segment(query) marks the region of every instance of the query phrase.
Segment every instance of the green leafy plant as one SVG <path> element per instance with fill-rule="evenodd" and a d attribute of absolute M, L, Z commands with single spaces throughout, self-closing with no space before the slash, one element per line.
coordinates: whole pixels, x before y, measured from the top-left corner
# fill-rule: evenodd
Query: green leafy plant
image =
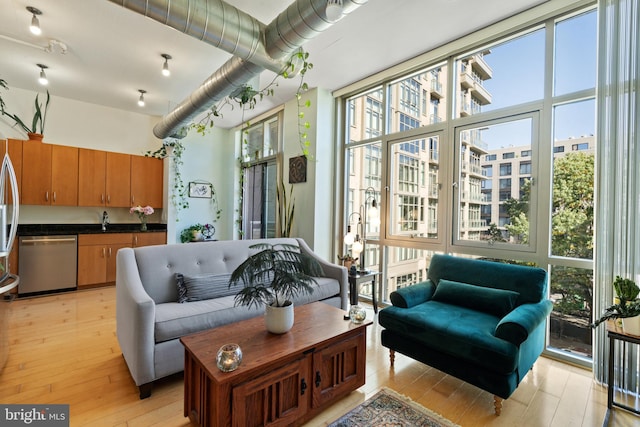
<path fill-rule="evenodd" d="M 293 199 L 293 186 L 290 184 L 289 194 L 287 195 L 284 184 L 281 180 L 280 185 L 276 190 L 276 196 L 278 207 L 278 217 L 280 233 L 280 237 L 291 237 L 291 230 L 294 222 L 295 204 L 295 199 Z"/>
<path fill-rule="evenodd" d="M 4 116 L 6 116 L 13 120 L 25 133 L 36 133 L 43 134 L 46 121 L 46 117 L 50 101 L 50 95 L 48 91 L 46 93 L 46 100 L 44 104 L 39 102 L 39 94 L 37 94 L 34 103 L 34 107 L 35 111 L 32 119 L 31 126 L 29 126 L 16 114 L 9 113 L 6 109 L 6 104 L 1 95 L 0 96 L 0 113 Z M 0 88 L 9 89 L 5 79 L 0 79 Z"/>
<path fill-rule="evenodd" d="M 640 292 L 640 288 L 631 279 L 624 279 L 620 276 L 616 276 L 613 286 L 619 301 L 606 309 L 603 315 L 592 324 L 593 328 L 608 320 L 622 318 L 634 317 L 640 315 L 640 300 L 636 298 Z"/>
<path fill-rule="evenodd" d="M 259 251 L 250 256 L 233 271 L 229 284 L 230 287 L 242 283 L 242 288 L 235 298 L 236 305 L 245 305 L 250 307 L 270 304 L 278 307 L 282 307 L 290 304 L 290 300 L 300 293 L 312 294 L 313 290 L 312 284 L 317 283 L 313 276 L 322 276 L 322 269 L 319 263 L 313 258 L 301 252 L 297 246 L 288 244 L 276 244 L 260 243 L 249 247 Z"/>
<path fill-rule="evenodd" d="M 303 155 L 310 157 L 310 144 L 308 132 L 310 128 L 310 123 L 305 118 L 304 109 L 311 107 L 311 100 L 302 101 L 302 94 L 308 91 L 308 85 L 305 80 L 306 73 L 313 68 L 313 64 L 308 61 L 309 53 L 301 49 L 292 55 L 288 63 L 286 70 L 282 73 L 283 77 L 288 78 L 290 74 L 297 72 L 300 74 L 299 85 L 296 91 L 298 127 L 298 133 L 300 146 Z M 299 71 L 296 67 L 296 64 L 299 65 Z"/>
<path fill-rule="evenodd" d="M 182 230 L 180 235 L 180 239 L 182 243 L 187 243 L 194 240 L 196 233 L 201 233 L 205 230 L 205 226 L 203 224 L 197 223 L 186 228 Z"/>

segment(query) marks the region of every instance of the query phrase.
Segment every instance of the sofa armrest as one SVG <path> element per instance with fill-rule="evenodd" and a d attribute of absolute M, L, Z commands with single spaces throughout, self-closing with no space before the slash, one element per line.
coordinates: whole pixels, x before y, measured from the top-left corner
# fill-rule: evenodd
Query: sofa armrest
<path fill-rule="evenodd" d="M 348 309 L 348 294 L 349 290 L 348 275 L 348 271 L 346 267 L 331 263 L 318 256 L 306 243 L 303 239 L 297 237 L 297 239 L 301 252 L 306 254 L 318 261 L 323 271 L 325 277 L 331 278 L 337 280 L 340 285 L 340 289 L 341 309 L 345 310 Z"/>
<path fill-rule="evenodd" d="M 494 336 L 510 342 L 518 346 L 523 343 L 538 326 L 545 321 L 552 309 L 553 303 L 547 299 L 534 304 L 524 304 L 517 307 L 503 318 L 498 324 L 494 332 Z"/>
<path fill-rule="evenodd" d="M 427 281 L 398 289 L 390 294 L 390 300 L 394 306 L 402 308 L 409 308 L 427 301 L 431 299 L 435 291 L 435 286 L 429 279 Z"/>
<path fill-rule="evenodd" d="M 155 380 L 154 358 L 155 336 L 155 302 L 146 292 L 141 281 L 135 256 L 134 250 L 130 248 L 124 248 L 117 251 L 116 266 L 116 329 L 118 341 L 122 352 L 136 385 L 140 386 Z"/>

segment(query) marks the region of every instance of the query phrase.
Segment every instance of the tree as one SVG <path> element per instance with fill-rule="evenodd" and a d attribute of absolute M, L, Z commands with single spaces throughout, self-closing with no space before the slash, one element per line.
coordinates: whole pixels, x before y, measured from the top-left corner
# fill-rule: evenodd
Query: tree
<path fill-rule="evenodd" d="M 529 240 L 529 216 L 528 218 L 531 187 L 531 179 L 525 179 L 521 189 L 520 188 L 521 199 L 510 198 L 503 203 L 510 218 L 510 223 L 505 226 L 505 228 L 514 239 L 516 243 L 528 244 Z"/>

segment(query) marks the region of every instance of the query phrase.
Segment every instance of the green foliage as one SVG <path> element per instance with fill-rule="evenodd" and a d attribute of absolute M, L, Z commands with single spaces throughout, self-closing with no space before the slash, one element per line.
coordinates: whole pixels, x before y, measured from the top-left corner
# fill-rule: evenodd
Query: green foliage
<path fill-rule="evenodd" d="M 50 101 L 50 95 L 47 89 L 46 96 L 46 100 L 43 106 L 43 104 L 39 102 L 39 94 L 37 94 L 34 103 L 34 115 L 32 119 L 31 126 L 27 126 L 23 120 L 15 114 L 9 113 L 6 109 L 6 104 L 1 95 L 0 96 L 0 112 L 1 114 L 10 118 L 26 133 L 38 133 L 43 134 L 46 121 L 46 117 Z M 0 79 L 0 88 L 8 90 L 8 86 L 5 80 Z"/>
<path fill-rule="evenodd" d="M 185 150 L 184 146 L 180 140 L 172 138 L 162 142 L 164 144 L 158 149 L 154 151 L 147 151 L 144 156 L 165 159 L 169 154 L 169 149 L 172 149 L 172 160 L 174 171 L 174 177 L 171 194 L 171 201 L 177 213 L 178 211 L 189 208 L 189 202 L 187 196 L 187 190 L 182 178 L 181 169 L 183 163 L 182 156 Z"/>
<path fill-rule="evenodd" d="M 291 237 L 291 231 L 294 219 L 295 205 L 295 199 L 293 199 L 293 185 L 290 185 L 289 194 L 287 195 L 284 184 L 281 180 L 280 185 L 276 190 L 276 195 L 278 206 L 278 216 L 280 232 L 280 237 Z"/>
<path fill-rule="evenodd" d="M 229 285 L 243 284 L 242 290 L 236 295 L 235 300 L 236 305 L 258 306 L 262 304 L 272 304 L 281 307 L 300 293 L 313 293 L 312 283 L 317 283 L 313 277 L 322 275 L 322 269 L 319 263 L 313 258 L 306 254 L 301 253 L 296 245 L 260 243 L 249 247 L 259 251 L 251 256 L 236 268 L 232 274 Z"/>
<path fill-rule="evenodd" d="M 613 286 L 619 299 L 618 303 L 614 304 L 606 309 L 603 315 L 592 324 L 593 329 L 607 320 L 614 319 L 632 317 L 640 315 L 640 300 L 636 298 L 640 292 L 640 290 L 636 284 L 631 279 L 624 279 L 620 276 L 616 276 Z"/>
<path fill-rule="evenodd" d="M 293 73 L 297 72 L 296 64 L 300 64 L 300 68 L 299 72 L 300 76 L 299 85 L 296 91 L 298 126 L 299 143 L 303 155 L 310 159 L 310 142 L 308 132 L 311 126 L 309 122 L 304 120 L 305 116 L 303 109 L 311 107 L 311 100 L 302 101 L 302 94 L 308 91 L 309 87 L 305 80 L 306 73 L 313 68 L 313 64 L 308 61 L 309 53 L 301 49 L 291 56 L 287 69 L 282 73 L 285 78 L 289 76 L 288 69 Z"/>
<path fill-rule="evenodd" d="M 194 232 L 198 232 L 202 233 L 205 229 L 204 225 L 199 223 L 192 225 L 182 230 L 181 234 L 180 235 L 180 239 L 182 243 L 187 243 L 193 240 L 194 234 Z"/>

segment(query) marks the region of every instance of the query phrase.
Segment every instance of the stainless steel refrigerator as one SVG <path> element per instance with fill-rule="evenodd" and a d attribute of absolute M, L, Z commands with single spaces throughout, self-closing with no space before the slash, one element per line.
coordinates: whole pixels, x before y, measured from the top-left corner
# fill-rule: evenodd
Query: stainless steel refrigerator
<path fill-rule="evenodd" d="M 16 174 L 8 154 L 8 140 L 0 140 L 0 142 L 5 144 L 5 153 L 0 170 L 0 374 L 7 363 L 9 352 L 9 322 L 11 303 L 15 294 L 11 291 L 19 285 L 19 277 L 11 272 L 12 267 L 9 262 L 9 258 L 17 232 L 19 211 L 19 198 Z"/>

